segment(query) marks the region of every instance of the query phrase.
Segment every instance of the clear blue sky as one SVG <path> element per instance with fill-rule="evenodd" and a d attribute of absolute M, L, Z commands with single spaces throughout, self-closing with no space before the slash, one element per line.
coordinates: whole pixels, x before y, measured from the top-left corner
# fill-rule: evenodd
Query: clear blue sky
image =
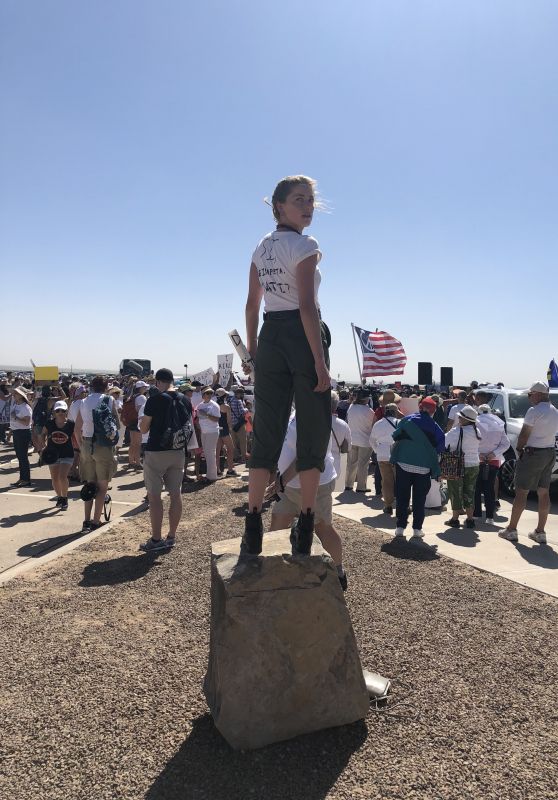
<path fill-rule="evenodd" d="M 409 358 L 406 379 L 415 382 L 417 360 L 455 367 L 455 381 L 494 379 L 521 385 L 544 376 L 550 358 L 558 353 L 556 316 L 558 221 L 558 5 L 554 0 L 378 1 L 307 0 L 203 2 L 126 0 L 86 2 L 4 0 L 0 21 L 0 266 L 4 275 L 2 363 L 55 363 L 115 369 L 122 357 L 150 357 L 155 364 L 197 371 L 216 364 L 216 354 L 231 351 L 226 332 L 234 327 L 244 332 L 244 306 L 250 257 L 257 240 L 272 227 L 271 210 L 262 202 L 283 175 L 303 172 L 316 178 L 332 213 L 317 215 L 311 230 L 323 249 L 321 304 L 333 335 L 332 374 L 355 379 L 357 374 L 350 324 L 386 330 L 403 341 Z"/>

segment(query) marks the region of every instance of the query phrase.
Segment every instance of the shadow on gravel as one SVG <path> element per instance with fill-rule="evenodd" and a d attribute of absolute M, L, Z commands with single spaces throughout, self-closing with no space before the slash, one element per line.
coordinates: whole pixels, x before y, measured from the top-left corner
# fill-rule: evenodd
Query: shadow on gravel
<path fill-rule="evenodd" d="M 148 553 L 137 556 L 123 556 L 105 561 L 95 562 L 85 566 L 79 586 L 89 587 L 108 586 L 137 580 L 145 576 L 153 566 L 159 566 L 160 562 L 156 559 L 163 554 L 159 552 L 155 553 Z"/>
<path fill-rule="evenodd" d="M 533 546 L 527 546 L 516 542 L 515 546 L 520 555 L 530 564 L 543 568 L 550 569 L 558 569 L 558 553 L 551 547 L 546 544 L 542 545 L 533 544 Z"/>
<path fill-rule="evenodd" d="M 430 546 L 425 544 L 419 545 L 411 544 L 406 541 L 401 542 L 393 540 L 381 544 L 381 551 L 395 558 L 420 562 L 436 560 L 440 558 L 436 550 L 436 546 Z"/>
<path fill-rule="evenodd" d="M 299 798 L 303 800 L 323 800 L 345 768 L 352 754 L 361 748 L 367 736 L 367 729 L 364 721 L 303 736 L 254 751 L 233 751 L 217 730 L 210 715 L 206 714 L 195 720 L 191 734 L 165 768 L 145 795 L 145 800 L 185 800 L 189 798 L 205 798 L 213 800 L 246 800 L 251 797 L 265 797 L 271 800 Z"/>
<path fill-rule="evenodd" d="M 480 540 L 475 530 L 469 529 L 458 529 L 450 528 L 443 532 L 437 533 L 436 536 L 442 540 L 457 546 L 468 547 L 475 547 Z"/>

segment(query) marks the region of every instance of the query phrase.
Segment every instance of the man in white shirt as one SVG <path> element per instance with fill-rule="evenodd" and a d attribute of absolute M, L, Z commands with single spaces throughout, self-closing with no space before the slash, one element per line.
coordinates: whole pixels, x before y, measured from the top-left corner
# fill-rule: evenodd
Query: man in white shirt
<path fill-rule="evenodd" d="M 293 417 L 289 424 L 278 464 L 278 475 L 274 489 L 280 498 L 273 508 L 270 530 L 281 530 L 291 527 L 299 515 L 301 504 L 300 478 L 296 469 L 296 440 L 297 436 L 296 417 Z M 330 441 L 325 460 L 325 467 L 320 476 L 315 508 L 315 531 L 323 546 L 334 562 L 343 591 L 347 590 L 347 577 L 343 567 L 341 538 L 333 526 L 332 505 L 332 495 L 335 485 L 336 472 Z M 293 554 L 296 554 L 296 542 L 291 532 L 291 542 L 293 546 Z"/>
<path fill-rule="evenodd" d="M 392 435 L 398 423 L 398 406 L 394 403 L 389 403 L 385 406 L 384 417 L 375 422 L 370 437 L 370 445 L 375 452 L 382 479 L 382 494 L 384 505 L 383 512 L 389 516 L 393 515 L 393 508 L 395 497 L 395 465 L 390 462 L 392 447 L 394 443 Z"/>
<path fill-rule="evenodd" d="M 450 407 L 448 414 L 448 421 L 446 429 L 447 432 L 458 424 L 457 414 L 465 407 L 467 395 L 465 391 L 460 391 L 457 396 L 458 402 L 454 405 Z"/>
<path fill-rule="evenodd" d="M 535 531 L 528 534 L 531 539 L 540 544 L 546 544 L 545 527 L 549 511 L 550 503 L 549 490 L 551 477 L 556 458 L 556 436 L 558 432 L 558 410 L 550 403 L 548 383 L 536 382 L 530 388 L 528 394 L 531 404 L 525 416 L 524 423 L 518 438 L 516 448 L 519 458 L 516 466 L 515 479 L 516 494 L 509 523 L 506 529 L 500 532 L 499 536 L 513 542 L 518 542 L 517 525 L 525 507 L 529 491 L 538 491 L 538 523 Z"/>
<path fill-rule="evenodd" d="M 346 486 L 346 490 L 352 491 L 355 477 L 357 481 L 357 492 L 363 493 L 368 492 L 367 485 L 368 468 L 372 449 L 369 442 L 374 420 L 374 412 L 368 404 L 370 394 L 367 389 L 359 388 L 356 393 L 354 402 L 349 408 L 347 414 L 347 422 L 351 431 L 352 444 L 348 460 Z"/>
<path fill-rule="evenodd" d="M 84 514 L 83 531 L 94 530 L 102 525 L 101 518 L 104 507 L 105 498 L 109 483 L 116 471 L 117 465 L 114 446 L 104 445 L 94 440 L 94 428 L 93 411 L 98 408 L 103 400 L 108 406 L 114 418 L 115 431 L 118 431 L 119 422 L 116 412 L 114 398 L 106 394 L 109 382 L 105 376 L 97 375 L 91 381 L 91 394 L 82 401 L 77 414 L 74 433 L 80 450 L 80 476 L 88 484 L 95 484 L 93 520 L 91 516 L 93 508 L 93 499 L 84 500 Z"/>

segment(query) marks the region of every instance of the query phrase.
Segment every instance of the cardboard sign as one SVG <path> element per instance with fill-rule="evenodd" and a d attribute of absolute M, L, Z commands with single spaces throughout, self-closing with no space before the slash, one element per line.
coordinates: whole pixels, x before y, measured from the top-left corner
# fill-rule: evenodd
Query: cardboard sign
<path fill-rule="evenodd" d="M 191 382 L 194 381 L 199 381 L 203 387 L 210 386 L 212 385 L 215 372 L 211 367 L 207 369 L 189 376 L 188 380 Z"/>
<path fill-rule="evenodd" d="M 400 400 L 399 407 L 400 411 L 406 416 L 414 413 L 419 410 L 419 402 L 418 398 L 405 398 L 405 397 Z"/>
<path fill-rule="evenodd" d="M 218 355 L 217 358 L 219 377 L 220 384 L 225 388 L 228 384 L 232 370 L 233 356 L 235 354 L 230 354 L 222 355 Z"/>
<path fill-rule="evenodd" d="M 34 373 L 35 381 L 39 381 L 43 382 L 54 383 L 58 382 L 59 378 L 59 370 L 58 366 L 35 366 Z"/>

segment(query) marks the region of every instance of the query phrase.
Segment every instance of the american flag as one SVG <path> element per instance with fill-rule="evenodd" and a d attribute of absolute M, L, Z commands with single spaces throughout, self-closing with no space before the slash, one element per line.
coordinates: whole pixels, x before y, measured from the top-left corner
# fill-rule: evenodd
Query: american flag
<path fill-rule="evenodd" d="M 359 340 L 363 357 L 363 363 L 362 378 L 403 374 L 407 359 L 404 348 L 400 342 L 388 333 L 384 331 L 378 331 L 372 332 L 353 326 Z"/>

